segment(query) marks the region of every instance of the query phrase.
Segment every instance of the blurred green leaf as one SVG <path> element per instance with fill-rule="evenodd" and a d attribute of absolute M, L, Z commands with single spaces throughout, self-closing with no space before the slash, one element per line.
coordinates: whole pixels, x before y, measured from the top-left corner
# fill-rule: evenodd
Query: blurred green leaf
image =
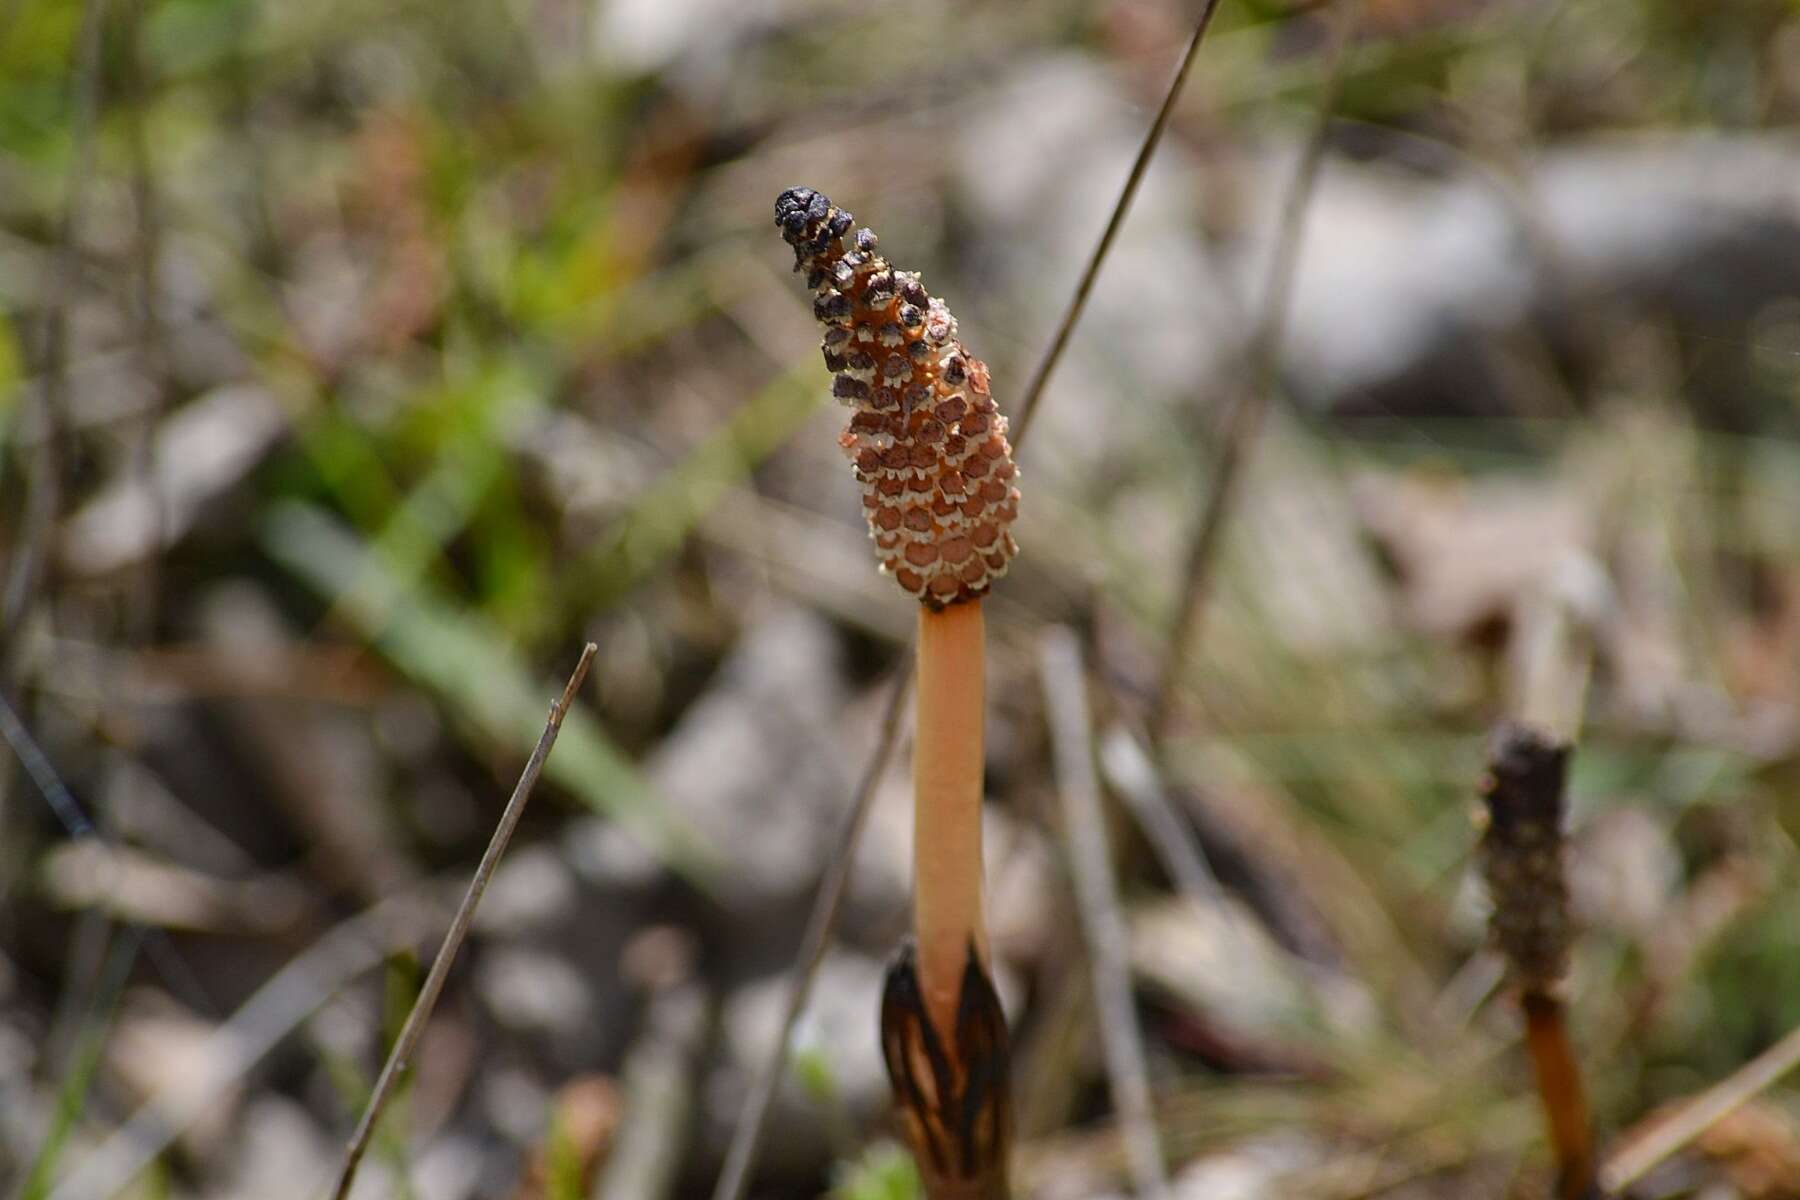
<path fill-rule="evenodd" d="M 605 607 L 621 597 L 680 547 L 695 526 L 768 456 L 785 443 L 818 408 L 824 395 L 811 361 L 780 375 L 731 415 L 724 425 L 705 438 L 684 460 L 652 483 L 570 576 L 572 583 L 564 592 L 569 603 L 582 596 L 590 607 Z"/>
<path fill-rule="evenodd" d="M 824 1049 L 815 1046 L 797 1048 L 793 1055 L 793 1072 L 803 1088 L 813 1099 L 823 1102 L 830 1102 L 838 1093 L 836 1074 L 828 1054 Z"/>
<path fill-rule="evenodd" d="M 870 1146 L 856 1162 L 840 1164 L 831 1194 L 832 1200 L 921 1200 L 924 1193 L 915 1163 L 908 1153 L 894 1143 L 885 1142 Z"/>
<path fill-rule="evenodd" d="M 537 680 L 517 658 L 503 635 L 481 616 L 458 610 L 422 582 L 408 587 L 369 544 L 316 507 L 291 502 L 276 506 L 264 523 L 262 540 L 267 552 L 324 596 L 401 671 L 438 694 L 454 714 L 487 739 L 524 755 L 536 744 L 557 686 Z M 626 825 L 666 862 L 702 885 L 715 872 L 718 856 L 702 837 L 661 807 L 649 786 L 585 706 L 578 702 L 569 711 L 556 746 L 544 774 L 597 811 Z"/>
<path fill-rule="evenodd" d="M 579 1149 L 560 1120 L 555 1120 L 550 1131 L 547 1151 L 547 1173 L 546 1188 L 547 1200 L 584 1200 L 582 1184 L 582 1165 Z"/>
<path fill-rule="evenodd" d="M 20 1200 L 42 1200 L 50 1193 L 56 1170 L 69 1137 L 84 1111 L 97 1067 L 116 1014 L 117 1002 L 142 935 L 140 931 L 125 931 L 114 936 L 101 991 L 92 1014 L 75 1045 L 73 1056 L 59 1090 L 49 1129 L 18 1194 Z"/>

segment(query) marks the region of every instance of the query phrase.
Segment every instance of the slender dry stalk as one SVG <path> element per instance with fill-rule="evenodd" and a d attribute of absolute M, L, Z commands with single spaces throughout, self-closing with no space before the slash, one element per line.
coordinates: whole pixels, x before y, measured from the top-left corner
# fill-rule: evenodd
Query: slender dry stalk
<path fill-rule="evenodd" d="M 1086 264 L 1047 349 L 1021 395 L 1016 441 L 1022 441 L 1035 416 L 1041 397 L 1081 315 L 1102 266 L 1123 223 L 1171 117 L 1219 4 L 1219 0 L 1204 0 L 1193 33 L 1131 167 L 1100 238 Z"/>
<path fill-rule="evenodd" d="M 1182 818 L 1168 794 L 1144 743 L 1123 725 L 1113 725 L 1101 739 L 1100 762 L 1108 782 L 1132 814 L 1158 860 L 1179 891 L 1197 903 L 1210 906 L 1220 904 L 1224 894 L 1192 824 Z"/>
<path fill-rule="evenodd" d="M 424 983 L 386 1061 L 363 1114 L 346 1147 L 331 1193 L 334 1200 L 347 1198 L 378 1121 L 414 1051 L 440 995 L 450 969 L 465 938 L 479 904 L 529 800 L 565 718 L 587 674 L 598 646 L 591 642 L 586 645 L 560 696 L 552 702 L 544 729 L 515 786 L 494 833 L 457 910 Z"/>
<path fill-rule="evenodd" d="M 1359 0 L 1340 0 L 1320 107 L 1284 200 L 1262 303 L 1242 353 L 1246 379 L 1226 417 L 1205 503 L 1186 552 L 1181 587 L 1161 674 L 1154 691 L 1147 725 L 1154 732 L 1162 731 L 1188 651 L 1199 634 L 1215 561 L 1241 470 L 1258 435 L 1276 387 L 1275 374 L 1302 243 L 1302 225 L 1313 196 L 1327 146 L 1327 137 L 1341 94 L 1348 46 L 1359 16 Z"/>
<path fill-rule="evenodd" d="M 1763 1091 L 1800 1066 L 1800 1027 L 1796 1027 L 1757 1057 L 1692 1100 L 1642 1138 L 1612 1155 L 1600 1177 L 1605 1194 L 1621 1194 L 1637 1180 Z"/>
<path fill-rule="evenodd" d="M 1065 834 L 1082 932 L 1086 942 L 1102 1045 L 1113 1098 L 1137 1195 L 1162 1200 L 1169 1196 L 1169 1182 L 1153 1112 L 1142 1038 L 1131 991 L 1128 930 L 1120 905 L 1103 816 L 1080 647 L 1073 632 L 1058 625 L 1045 634 L 1040 649 L 1040 671 L 1055 760 L 1057 784 L 1063 803 Z"/>
<path fill-rule="evenodd" d="M 1507 964 L 1508 976 L 1519 992 L 1526 1019 L 1527 1046 L 1558 1167 L 1557 1194 L 1560 1200 L 1586 1200 L 1595 1194 L 1596 1161 L 1587 1106 L 1558 991 L 1566 971 L 1571 935 L 1564 861 L 1564 791 L 1571 748 L 1523 724 L 1507 724 L 1498 729 L 1482 791 L 1488 817 L 1480 848 L 1480 859 L 1492 901 L 1491 935 Z"/>

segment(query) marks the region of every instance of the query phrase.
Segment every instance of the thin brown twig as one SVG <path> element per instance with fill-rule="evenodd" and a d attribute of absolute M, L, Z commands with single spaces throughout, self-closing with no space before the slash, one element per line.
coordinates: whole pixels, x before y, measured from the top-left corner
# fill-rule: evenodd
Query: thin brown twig
<path fill-rule="evenodd" d="M 1093 733 L 1080 648 L 1074 632 L 1057 625 L 1045 633 L 1040 649 L 1040 668 L 1079 916 L 1087 948 L 1104 1056 L 1123 1139 L 1137 1194 L 1159 1200 L 1169 1197 L 1169 1183 L 1153 1112 L 1140 1028 L 1133 1003 L 1128 956 L 1129 934 L 1121 908 L 1109 850 L 1094 759 Z"/>
<path fill-rule="evenodd" d="M 1171 117 L 1220 1 L 1204 0 L 1192 36 L 1130 170 L 1104 230 L 1087 263 L 1050 342 L 1021 395 L 1013 442 L 1015 453 L 1033 421 L 1043 393 L 1083 311 L 1100 270 L 1123 223 Z"/>
<path fill-rule="evenodd" d="M 1800 1065 L 1800 1027 L 1796 1027 L 1772 1046 L 1726 1078 L 1705 1091 L 1643 1137 L 1614 1154 L 1601 1172 L 1601 1185 L 1608 1195 L 1621 1195 L 1627 1187 Z"/>
<path fill-rule="evenodd" d="M 473 876 L 419 994 L 384 1065 L 367 1106 L 347 1146 L 331 1194 L 334 1200 L 347 1197 L 376 1125 L 412 1055 L 440 995 L 450 969 L 473 920 L 476 909 L 520 819 L 566 716 L 585 678 L 598 646 L 587 643 L 560 696 L 551 704 L 546 725 L 519 778 L 487 848 Z"/>
<path fill-rule="evenodd" d="M 912 652 L 910 646 L 900 660 L 883 715 L 878 739 L 865 768 L 832 854 L 830 864 L 810 914 L 778 1036 L 745 1101 L 712 1200 L 741 1200 L 757 1153 L 773 1097 L 786 1066 L 793 1028 L 805 1004 L 844 899 L 858 843 L 880 782 L 897 747 L 913 675 L 911 668 Z"/>
<path fill-rule="evenodd" d="M 1152 732 L 1161 733 L 1188 650 L 1198 633 L 1211 582 L 1212 568 L 1235 493 L 1237 480 L 1274 394 L 1276 368 L 1302 242 L 1302 227 L 1324 159 L 1329 131 L 1341 94 L 1349 45 L 1359 14 L 1359 0 L 1345 0 L 1338 8 L 1321 102 L 1283 205 L 1260 311 L 1242 352 L 1247 378 L 1225 420 L 1215 468 L 1204 507 L 1184 561 L 1183 581 L 1161 674 L 1154 691 L 1148 724 Z"/>

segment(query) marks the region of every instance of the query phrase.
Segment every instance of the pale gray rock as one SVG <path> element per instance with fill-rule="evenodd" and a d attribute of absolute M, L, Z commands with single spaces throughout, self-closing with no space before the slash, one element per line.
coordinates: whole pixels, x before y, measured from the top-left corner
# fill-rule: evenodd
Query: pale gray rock
<path fill-rule="evenodd" d="M 885 965 L 874 958 L 836 950 L 822 960 L 807 1003 L 795 1027 L 789 1071 L 780 1084 L 770 1114 L 762 1158 L 767 1170 L 807 1170 L 822 1164 L 829 1153 L 826 1122 L 837 1105 L 857 1120 L 871 1119 L 887 1104 L 888 1086 L 879 1048 L 878 1020 Z M 720 1060 L 709 1080 L 704 1100 L 705 1145 L 722 1148 L 727 1145 L 748 1088 L 762 1070 L 778 1033 L 794 977 L 787 971 L 747 984 L 727 1000 L 721 1019 Z M 830 1098 L 808 1093 L 801 1076 L 815 1070 L 829 1080 Z"/>
<path fill-rule="evenodd" d="M 704 696 L 692 705 L 646 764 L 646 773 L 674 816 L 728 853 L 730 865 L 716 880 L 720 895 L 741 920 L 750 920 L 767 906 L 807 894 L 823 865 L 853 785 L 843 743 L 836 731 L 846 697 L 842 653 L 832 628 L 802 609 L 787 609 L 749 627 L 718 672 Z"/>
<path fill-rule="evenodd" d="M 499 864 L 488 886 L 474 920 L 475 930 L 489 936 L 518 937 L 537 932 L 569 916 L 576 909 L 577 887 L 572 871 L 555 849 L 542 845 L 516 848 Z"/>

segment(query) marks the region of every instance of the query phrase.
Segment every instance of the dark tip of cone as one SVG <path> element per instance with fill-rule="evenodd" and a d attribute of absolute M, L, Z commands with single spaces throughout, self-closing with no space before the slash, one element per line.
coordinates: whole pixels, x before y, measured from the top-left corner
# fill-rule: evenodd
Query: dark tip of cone
<path fill-rule="evenodd" d="M 1560 825 L 1570 746 L 1533 727 L 1517 723 L 1505 723 L 1495 731 L 1490 751 L 1489 776 L 1482 794 L 1494 823 L 1504 825 L 1525 821 L 1553 825 Z"/>

